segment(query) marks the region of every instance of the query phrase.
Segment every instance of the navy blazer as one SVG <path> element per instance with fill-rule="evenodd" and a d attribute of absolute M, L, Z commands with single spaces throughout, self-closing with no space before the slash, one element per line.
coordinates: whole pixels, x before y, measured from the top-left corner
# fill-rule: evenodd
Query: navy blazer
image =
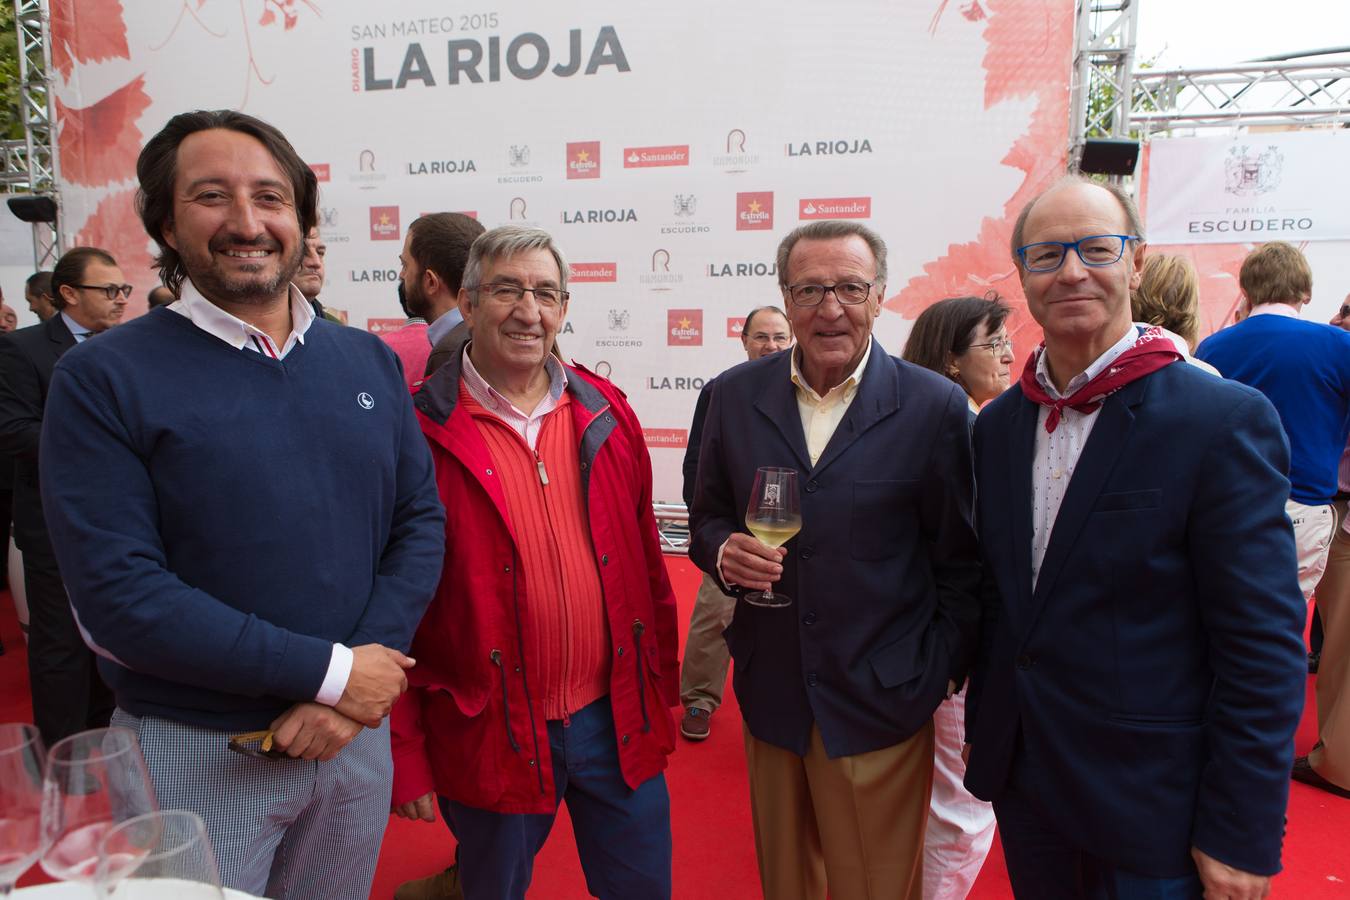
<path fill-rule="evenodd" d="M 20 329 L 0 339 L 0 452 L 11 455 L 14 461 L 13 513 L 16 544 L 25 554 L 52 555 L 40 498 L 38 452 L 45 403 L 53 370 L 59 357 L 77 343 L 59 313 L 42 323 Z"/>
<path fill-rule="evenodd" d="M 1039 408 L 1016 385 L 980 413 L 975 428 L 979 530 L 987 572 L 981 648 L 967 702 L 968 740 L 973 744 L 965 784 L 977 797 L 997 801 L 1006 786 L 1021 735 L 1025 771 L 1047 816 L 1087 852 L 1138 874 L 1167 878 L 1192 872 L 1191 846 L 1242 870 L 1266 875 L 1278 872 L 1295 732 L 1303 706 L 1306 669 L 1302 635 L 1305 613 L 1291 525 L 1287 515 L 1289 449 L 1275 410 L 1261 393 L 1178 362 L 1130 384 L 1104 401 L 1057 515 L 1035 589 L 1031 575 L 1033 460 Z"/>
<path fill-rule="evenodd" d="M 790 543 L 778 589 L 794 599 L 790 608 L 762 608 L 739 602 L 725 637 L 735 662 L 734 687 L 747 726 L 754 737 L 804 756 L 814 722 L 830 757 L 853 755 L 901 743 L 925 725 L 944 696 L 948 679 L 963 680 L 973 654 L 978 612 L 979 561 L 973 526 L 973 477 L 966 397 L 951 381 L 890 356 L 875 341 L 854 400 L 815 466 L 810 463 L 790 370 L 791 353 L 778 353 L 734 368 L 718 376 L 704 425 L 692 515 L 691 558 L 705 571 L 715 575 L 718 550 L 733 531 L 745 532 L 744 519 L 756 469 L 766 465 L 798 469 L 803 529 Z"/>

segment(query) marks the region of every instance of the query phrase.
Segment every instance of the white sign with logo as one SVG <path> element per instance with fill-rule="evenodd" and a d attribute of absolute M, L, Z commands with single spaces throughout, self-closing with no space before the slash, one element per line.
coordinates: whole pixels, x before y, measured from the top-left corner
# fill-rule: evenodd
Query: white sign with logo
<path fill-rule="evenodd" d="M 1186 138 L 1153 140 L 1150 148 L 1147 205 L 1148 239 L 1154 244 L 1254 243 L 1279 240 L 1294 242 L 1350 239 L 1350 181 L 1338 176 L 1350 151 L 1350 137 L 1338 130 L 1248 134 L 1233 138 Z"/>

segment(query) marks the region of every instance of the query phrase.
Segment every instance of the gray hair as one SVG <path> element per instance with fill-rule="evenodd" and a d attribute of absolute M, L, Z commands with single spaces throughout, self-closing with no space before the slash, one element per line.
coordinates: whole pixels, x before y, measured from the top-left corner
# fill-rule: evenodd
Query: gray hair
<path fill-rule="evenodd" d="M 559 288 L 566 291 L 569 271 L 568 265 L 562 252 L 555 243 L 551 235 L 542 229 L 513 225 L 504 225 L 484 232 L 473 241 L 464 269 L 462 283 L 463 288 L 473 292 L 473 305 L 479 304 L 476 289 L 479 285 L 485 263 L 534 250 L 548 250 L 557 263 L 559 271 Z"/>
<path fill-rule="evenodd" d="M 1115 198 L 1126 215 L 1128 232 L 1144 241 L 1146 237 L 1142 221 L 1136 203 L 1125 190 L 1113 183 L 1097 181 L 1077 173 L 1063 176 L 1025 205 L 1019 214 L 1013 229 L 1010 246 L 1010 251 L 1014 261 L 1020 265 L 1020 259 L 1016 251 L 1023 245 L 1025 224 L 1032 208 L 1041 199 L 1050 193 L 1065 187 L 1082 184 L 1098 187 L 1108 192 Z"/>
<path fill-rule="evenodd" d="M 817 240 L 828 240 L 856 236 L 862 238 L 868 245 L 874 257 L 876 268 L 875 280 L 879 283 L 885 283 L 887 279 L 887 248 L 881 237 L 865 225 L 853 221 L 839 220 L 825 220 L 802 225 L 790 232 L 778 246 L 776 265 L 780 288 L 787 289 L 787 265 L 790 254 L 796 243 L 802 239 Z"/>

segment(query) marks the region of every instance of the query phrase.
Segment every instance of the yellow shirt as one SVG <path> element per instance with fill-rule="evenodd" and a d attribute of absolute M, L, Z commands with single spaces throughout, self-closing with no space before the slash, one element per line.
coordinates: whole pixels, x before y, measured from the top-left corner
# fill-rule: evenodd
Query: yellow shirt
<path fill-rule="evenodd" d="M 796 388 L 797 401 L 808 452 L 812 466 L 816 464 L 854 399 L 863 373 L 870 357 L 872 342 L 869 336 L 867 347 L 858 365 L 843 382 L 833 387 L 822 397 L 808 384 L 798 367 L 798 356 L 801 349 L 793 349 L 791 360 L 791 379 Z"/>

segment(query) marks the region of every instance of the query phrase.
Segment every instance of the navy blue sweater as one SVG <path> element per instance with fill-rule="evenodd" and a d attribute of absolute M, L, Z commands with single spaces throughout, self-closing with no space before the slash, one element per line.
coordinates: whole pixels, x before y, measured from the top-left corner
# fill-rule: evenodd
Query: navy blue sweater
<path fill-rule="evenodd" d="M 1291 448 L 1290 471 L 1291 499 L 1307 505 L 1329 504 L 1337 492 L 1337 469 L 1350 429 L 1350 333 L 1325 325 L 1274 314 L 1261 314 L 1213 334 L 1199 345 L 1194 355 L 1214 366 L 1221 374 L 1261 391 L 1276 408 Z"/>
<path fill-rule="evenodd" d="M 374 642 L 405 650 L 438 581 L 444 545 L 444 513 L 435 490 L 431 460 L 395 355 L 376 336 L 317 319 L 283 361 L 233 348 L 169 309 L 159 309 L 71 349 L 55 369 L 44 420 L 41 455 L 43 499 L 54 549 L 79 622 L 100 655 L 100 668 L 123 709 L 214 729 L 260 729 L 296 701 L 313 700 L 327 671 L 334 641 L 353 646 Z"/>

